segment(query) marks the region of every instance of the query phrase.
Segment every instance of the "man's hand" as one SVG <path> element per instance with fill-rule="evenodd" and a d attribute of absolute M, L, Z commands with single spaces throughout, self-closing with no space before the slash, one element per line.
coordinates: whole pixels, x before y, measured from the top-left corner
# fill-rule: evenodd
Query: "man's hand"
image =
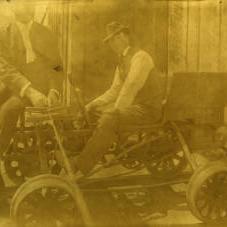
<path fill-rule="evenodd" d="M 87 113 L 89 113 L 96 109 L 97 106 L 93 104 L 95 103 L 92 102 L 88 103 L 85 107 L 85 111 L 86 109 Z"/>
<path fill-rule="evenodd" d="M 93 101 L 89 103 L 85 106 L 85 111 L 86 109 L 87 113 L 92 114 L 96 114 L 94 115 L 99 114 L 103 111 L 101 111 L 101 107 L 104 105 L 102 101 L 96 100 L 97 101 Z"/>
<path fill-rule="evenodd" d="M 40 107 L 47 106 L 48 103 L 47 98 L 46 96 L 37 90 L 33 88 L 30 85 L 25 91 L 25 97 L 27 97 L 31 102 L 34 107 Z"/>
<path fill-rule="evenodd" d="M 48 106 L 53 106 L 59 104 L 59 95 L 57 91 L 52 89 L 51 89 L 48 94 L 48 98 L 47 96 L 48 100 Z"/>

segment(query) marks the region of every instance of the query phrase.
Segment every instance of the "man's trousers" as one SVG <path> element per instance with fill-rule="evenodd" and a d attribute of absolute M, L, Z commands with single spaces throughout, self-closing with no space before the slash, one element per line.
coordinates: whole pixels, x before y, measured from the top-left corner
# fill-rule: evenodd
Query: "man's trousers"
<path fill-rule="evenodd" d="M 17 122 L 20 115 L 23 111 L 25 107 L 25 102 L 20 98 L 15 96 L 11 96 L 1 105 L 0 110 L 0 159 L 5 151 L 8 149 L 10 142 L 14 135 L 16 131 Z"/>
<path fill-rule="evenodd" d="M 153 124 L 160 120 L 161 114 L 161 109 L 152 109 L 147 110 L 147 109 L 137 105 L 135 105 L 128 108 L 123 111 L 107 111 L 103 113 L 98 122 L 98 125 L 93 134 L 87 143 L 81 154 L 80 154 L 76 160 L 76 167 L 85 175 L 89 173 L 93 168 L 96 164 L 96 163 L 100 161 L 105 153 L 106 153 L 113 143 L 117 141 L 119 134 L 126 132 L 132 127 L 134 127 L 146 124 Z"/>

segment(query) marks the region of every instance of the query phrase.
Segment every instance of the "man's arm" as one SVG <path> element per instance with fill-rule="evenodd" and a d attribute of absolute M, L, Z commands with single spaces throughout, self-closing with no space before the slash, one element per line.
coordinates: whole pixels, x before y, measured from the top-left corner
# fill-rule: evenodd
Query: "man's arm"
<path fill-rule="evenodd" d="M 15 94 L 22 97 L 24 96 L 28 98 L 31 102 L 33 106 L 45 106 L 47 103 L 46 97 L 41 93 L 33 88 L 32 87 L 30 82 L 19 72 L 11 65 L 7 62 L 4 58 L 0 57 L 0 82 L 2 82 L 3 86 L 7 87 L 9 89 Z"/>
<path fill-rule="evenodd" d="M 26 89 L 31 85 L 30 81 L 22 74 L 21 74 L 11 62 L 10 51 L 11 53 L 9 40 L 10 34 L 10 26 L 6 27 L 1 29 L 0 32 L 0 54 L 1 52 L 0 61 L 0 79 L 2 86 L 9 88 L 12 92 L 22 97 L 26 94 L 25 93 Z"/>
<path fill-rule="evenodd" d="M 110 88 L 110 89 L 105 92 L 105 93 L 94 100 L 91 102 L 94 104 L 100 106 L 106 105 L 111 103 L 115 101 L 116 100 L 122 86 L 122 82 L 119 76 L 119 71 L 117 67 L 115 71 L 114 79 Z"/>
<path fill-rule="evenodd" d="M 136 96 L 139 91 L 144 85 L 149 75 L 150 71 L 154 68 L 154 64 L 152 59 L 149 54 L 144 51 L 140 51 L 132 58 L 131 62 L 131 66 L 127 77 L 115 104 L 115 108 L 118 109 L 123 109 L 129 107 L 133 102 Z"/>
<path fill-rule="evenodd" d="M 22 89 L 30 83 L 28 80 L 11 65 L 7 62 L 4 58 L 0 57 L 0 80 L 4 85 L 4 86 L 8 88 L 14 93 L 18 95 L 20 95 Z"/>

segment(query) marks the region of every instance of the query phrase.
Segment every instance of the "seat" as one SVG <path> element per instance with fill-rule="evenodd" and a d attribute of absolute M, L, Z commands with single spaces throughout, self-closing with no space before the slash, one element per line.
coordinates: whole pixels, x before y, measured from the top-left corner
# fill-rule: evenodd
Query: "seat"
<path fill-rule="evenodd" d="M 223 111 L 226 104 L 227 98 L 227 73 L 211 73 L 207 72 L 193 73 L 184 72 L 182 73 L 176 73 L 172 76 L 171 81 L 170 89 L 168 97 L 168 102 L 166 108 L 166 120 L 171 120 L 175 121 L 177 120 L 192 119 L 198 123 L 203 123 L 220 124 L 223 120 Z"/>

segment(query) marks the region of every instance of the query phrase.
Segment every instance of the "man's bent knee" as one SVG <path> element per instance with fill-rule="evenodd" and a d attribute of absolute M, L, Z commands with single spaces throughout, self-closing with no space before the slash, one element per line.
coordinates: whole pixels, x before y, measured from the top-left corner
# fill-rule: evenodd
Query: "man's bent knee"
<path fill-rule="evenodd" d="M 25 106 L 23 102 L 20 98 L 16 97 L 11 97 L 1 106 L 0 111 L 0 121 L 6 121 L 6 119 L 10 120 L 14 120 L 11 118 L 17 118 L 24 109 Z"/>
<path fill-rule="evenodd" d="M 24 108 L 25 107 L 23 102 L 20 98 L 16 97 L 12 97 L 6 101 L 2 106 L 0 109 L 1 112 L 9 112 L 7 113 L 11 112 L 9 113 L 14 112 L 21 112 Z"/>
<path fill-rule="evenodd" d="M 98 128 L 113 128 L 117 126 L 119 117 L 117 111 L 114 111 L 110 112 L 104 112 L 98 122 Z"/>

